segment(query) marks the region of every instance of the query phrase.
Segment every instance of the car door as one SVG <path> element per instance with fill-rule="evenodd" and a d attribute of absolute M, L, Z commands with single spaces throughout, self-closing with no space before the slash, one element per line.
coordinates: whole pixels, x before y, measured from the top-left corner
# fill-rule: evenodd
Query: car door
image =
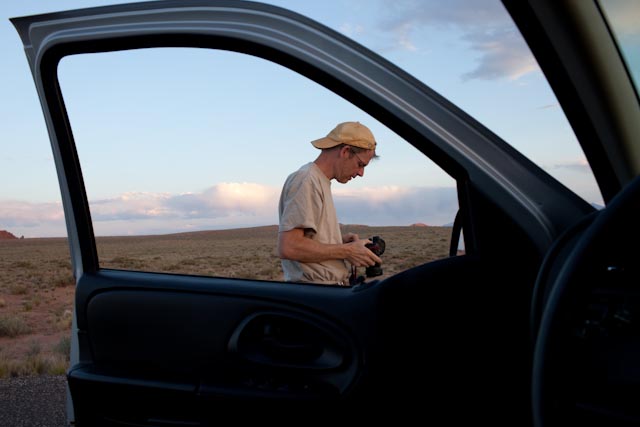
<path fill-rule="evenodd" d="M 68 373 L 72 410 L 68 416 L 78 425 L 212 425 L 225 416 L 281 420 L 285 412 L 315 418 L 346 412 L 366 420 L 399 412 L 433 422 L 444 417 L 452 423 L 481 420 L 519 425 L 531 423 L 529 308 L 538 267 L 555 238 L 594 209 L 468 115 L 397 67 L 343 36 L 311 20 L 280 8 L 245 2 L 211 2 L 187 0 L 121 5 L 13 19 L 24 44 L 48 127 L 63 200 L 74 274 L 77 282 L 71 367 Z M 75 141 L 58 78 L 58 67 L 63 58 L 78 54 L 179 46 L 240 52 L 277 63 L 324 86 L 378 119 L 455 178 L 466 254 L 420 265 L 383 280 L 350 287 L 335 287 L 114 269 L 101 267 L 87 194 Z"/>

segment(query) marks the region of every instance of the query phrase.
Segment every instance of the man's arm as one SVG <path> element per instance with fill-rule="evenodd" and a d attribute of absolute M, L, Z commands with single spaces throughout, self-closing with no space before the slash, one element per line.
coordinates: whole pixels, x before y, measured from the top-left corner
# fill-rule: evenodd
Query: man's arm
<path fill-rule="evenodd" d="M 303 229 L 296 228 L 292 230 L 284 232 L 279 232 L 278 245 L 278 254 L 280 258 L 306 263 L 311 262 L 320 262 L 335 259 L 345 259 L 355 266 L 360 267 L 372 266 L 376 263 L 382 263 L 382 260 L 364 245 L 371 242 L 368 240 L 355 240 L 348 243 L 340 244 L 326 244 L 320 243 L 305 236 Z"/>
<path fill-rule="evenodd" d="M 353 233 L 347 233 L 342 236 L 343 243 L 347 243 L 359 240 L 359 236 L 357 234 Z"/>

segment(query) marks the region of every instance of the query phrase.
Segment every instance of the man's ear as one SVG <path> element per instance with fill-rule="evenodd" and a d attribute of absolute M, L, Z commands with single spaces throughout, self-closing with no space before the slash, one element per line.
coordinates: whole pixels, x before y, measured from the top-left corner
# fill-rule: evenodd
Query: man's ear
<path fill-rule="evenodd" d="M 350 157 L 350 153 L 351 149 L 349 146 L 345 145 L 340 150 L 340 156 L 341 158 L 345 158 Z"/>

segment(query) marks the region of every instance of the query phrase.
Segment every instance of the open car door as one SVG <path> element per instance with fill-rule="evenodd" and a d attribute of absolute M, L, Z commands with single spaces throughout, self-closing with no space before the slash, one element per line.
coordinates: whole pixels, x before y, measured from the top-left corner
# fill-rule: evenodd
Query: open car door
<path fill-rule="evenodd" d="M 225 415 L 276 419 L 304 408 L 307 418 L 347 411 L 367 421 L 384 414 L 415 416 L 434 422 L 444 417 L 452 424 L 471 421 L 525 425 L 531 422 L 530 398 L 531 344 L 529 332 L 529 308 L 537 271 L 548 248 L 560 233 L 594 210 L 588 205 L 471 117 L 392 64 L 345 37 L 313 21 L 283 9 L 249 2 L 184 0 L 112 6 L 13 19 L 23 41 L 47 123 L 62 193 L 74 274 L 77 282 L 71 365 L 68 375 L 71 397 L 69 418 L 80 426 L 111 425 L 213 425 Z M 155 47 L 192 47 L 240 52 L 278 63 L 319 83 L 378 119 L 456 179 L 466 254 L 415 267 L 386 279 L 344 288 L 101 268 L 82 171 L 57 72 L 60 61 L 69 55 L 140 49 Z"/>

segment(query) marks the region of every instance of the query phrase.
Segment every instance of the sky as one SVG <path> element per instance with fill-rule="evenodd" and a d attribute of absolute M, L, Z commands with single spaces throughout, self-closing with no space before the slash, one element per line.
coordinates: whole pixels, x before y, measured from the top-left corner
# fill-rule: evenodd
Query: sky
<path fill-rule="evenodd" d="M 65 58 L 59 68 L 59 76 L 82 166 L 94 225 L 97 235 L 147 234 L 277 224 L 277 198 L 285 176 L 318 155 L 308 141 L 324 136 L 338 122 L 357 119 L 371 128 L 378 141 L 381 158 L 368 167 L 364 176 L 344 185 L 332 184 L 340 222 L 376 225 L 407 225 L 418 222 L 434 225 L 451 224 L 457 208 L 454 181 L 386 127 L 335 94 L 281 66 L 239 54 L 188 49 L 157 49 Z M 402 0 L 326 0 L 321 2 L 276 0 L 266 2 L 298 12 L 350 37 L 409 72 L 484 124 L 589 203 L 603 202 L 583 154 L 549 86 L 501 3 L 491 0 L 420 1 Z M 105 0 L 26 0 L 0 3 L 0 47 L 3 57 L 0 111 L 0 228 L 25 237 L 66 236 L 60 193 L 42 112 L 20 39 L 8 19 L 12 17 L 119 3 Z M 620 0 L 611 11 L 615 14 L 631 4 Z M 627 39 L 636 44 L 638 31 L 630 32 Z M 632 29 L 637 19 L 628 19 Z"/>

